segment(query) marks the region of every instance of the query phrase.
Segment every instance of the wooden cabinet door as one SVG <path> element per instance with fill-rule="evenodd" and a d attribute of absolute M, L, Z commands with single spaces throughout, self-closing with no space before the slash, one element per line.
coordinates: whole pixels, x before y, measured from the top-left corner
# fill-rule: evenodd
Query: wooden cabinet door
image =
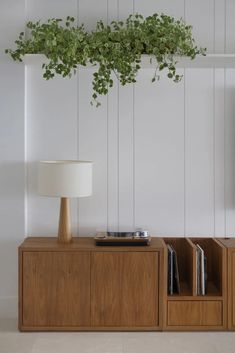
<path fill-rule="evenodd" d="M 119 326 L 121 321 L 121 315 L 120 317 L 121 309 L 120 293 L 121 285 L 121 273 L 120 269 L 122 260 L 122 254 L 118 252 L 96 252 L 91 254 L 91 322 L 92 326 Z"/>
<path fill-rule="evenodd" d="M 158 253 L 150 252 L 132 252 L 123 254 L 121 282 L 121 326 L 151 326 L 158 326 Z"/>
<path fill-rule="evenodd" d="M 158 252 L 97 252 L 92 254 L 91 269 L 91 304 L 92 326 L 109 327 L 154 327 L 158 326 Z"/>
<path fill-rule="evenodd" d="M 22 321 L 24 327 L 47 327 L 52 328 L 63 327 L 90 326 L 90 254 L 87 252 L 40 252 L 23 252 L 22 275 L 23 307 L 22 308 Z"/>
<path fill-rule="evenodd" d="M 229 276 L 230 282 L 229 286 L 230 284 L 231 287 L 229 292 L 231 293 L 230 296 L 230 301 L 229 305 L 231 310 L 229 310 L 229 315 L 231 315 L 231 323 L 230 328 L 235 329 L 235 252 L 233 251 L 232 250 L 230 257 L 231 255 L 231 263 L 230 265 L 231 277 Z"/>

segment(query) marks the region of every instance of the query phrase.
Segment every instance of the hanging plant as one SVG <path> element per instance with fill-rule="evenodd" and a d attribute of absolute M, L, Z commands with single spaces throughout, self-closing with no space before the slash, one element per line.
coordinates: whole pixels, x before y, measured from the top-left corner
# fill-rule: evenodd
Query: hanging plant
<path fill-rule="evenodd" d="M 79 65 L 85 66 L 88 64 L 97 65 L 97 70 L 93 75 L 93 85 L 92 104 L 101 105 L 97 100 L 98 95 L 106 95 L 113 84 L 113 72 L 122 85 L 136 82 L 137 73 L 141 66 L 141 55 L 146 54 L 150 56 L 150 62 L 155 57 L 157 64 L 152 82 L 159 80 L 159 72 L 166 68 L 167 76 L 175 82 L 179 82 L 183 77 L 176 72 L 177 57 L 186 56 L 193 59 L 199 54 L 205 55 L 205 49 L 197 47 L 192 36 L 192 26 L 188 25 L 182 20 L 177 20 L 172 17 L 162 14 L 156 14 L 144 18 L 141 14 L 131 15 L 124 21 L 113 21 L 110 25 L 106 25 L 101 21 L 97 22 L 96 30 L 90 32 L 86 31 L 84 25 L 75 26 L 73 17 L 67 17 L 64 25 L 62 19 L 49 19 L 46 23 L 36 22 L 28 22 L 29 37 L 25 38 L 24 32 L 20 33 L 19 37 L 15 42 L 17 46 L 15 50 L 6 49 L 6 53 L 10 54 L 13 60 L 22 61 L 24 54 L 44 54 L 50 61 L 42 65 L 44 71 L 43 76 L 47 80 L 52 78 L 57 74 L 68 77 L 75 73 Z"/>

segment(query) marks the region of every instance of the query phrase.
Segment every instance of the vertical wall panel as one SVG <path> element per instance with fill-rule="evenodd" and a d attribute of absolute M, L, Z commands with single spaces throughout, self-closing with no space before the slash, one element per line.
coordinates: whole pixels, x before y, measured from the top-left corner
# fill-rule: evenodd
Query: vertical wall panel
<path fill-rule="evenodd" d="M 2 0 L 0 8 L 0 112 L 0 222 L 1 226 L 0 245 L 0 277 L 1 281 L 0 292 L 0 317 L 15 317 L 17 305 L 17 246 L 23 240 L 25 233 L 25 224 L 24 213 L 25 209 L 24 196 L 24 188 L 25 184 L 24 175 L 24 75 L 24 65 L 12 61 L 8 56 L 4 55 L 4 48 L 14 47 L 14 41 L 17 34 L 24 29 L 24 1 L 20 0 Z"/>
<path fill-rule="evenodd" d="M 213 73 L 213 69 L 187 69 L 185 79 L 186 89 L 185 87 L 186 95 L 185 100 L 186 110 L 186 124 L 185 128 L 186 132 L 185 150 L 186 156 L 186 186 L 185 193 L 186 203 L 185 207 L 186 217 L 185 221 L 186 225 L 186 235 L 210 235 L 214 234 L 214 138 L 213 134 L 214 128 Z"/>
<path fill-rule="evenodd" d="M 179 84 L 175 84 L 165 77 L 165 73 L 162 73 L 161 81 L 155 84 L 150 83 L 153 74 L 153 70 L 141 70 L 136 88 L 135 102 L 135 193 L 134 197 L 135 203 L 135 221 L 137 227 L 144 227 L 150 230 L 152 234 L 159 235 L 167 235 L 171 234 L 183 236 L 184 232 L 184 95 L 183 82 Z M 135 11 L 146 16 L 162 12 L 179 18 L 184 17 L 184 0 L 161 0 L 159 1 L 149 0 L 142 2 L 135 0 Z"/>
<path fill-rule="evenodd" d="M 226 72 L 226 83 L 225 102 L 226 106 L 225 127 L 225 196 L 226 218 L 226 236 L 234 236 L 235 232 L 235 152 L 235 138 L 234 140 L 235 132 L 235 73 L 235 69 L 227 69 Z"/>
<path fill-rule="evenodd" d="M 93 236 L 98 230 L 106 230 L 108 221 L 107 219 L 108 215 L 107 205 L 108 201 L 107 194 L 107 178 L 108 174 L 107 163 L 107 109 L 107 97 L 98 97 L 98 100 L 102 103 L 100 107 L 91 106 L 90 104 L 92 93 L 92 82 L 93 74 L 96 69 L 81 69 L 79 73 L 79 93 L 78 102 L 79 132 L 78 143 L 79 159 L 89 160 L 93 160 L 93 193 L 91 197 L 79 199 L 79 235 Z M 107 0 L 99 1 L 99 7 L 95 0 L 79 0 L 78 14 L 79 18 L 79 22 L 85 23 L 87 29 L 92 29 L 97 21 L 97 19 L 102 19 L 106 24 L 108 19 L 107 8 Z"/>
<path fill-rule="evenodd" d="M 77 0 L 78 2 L 78 16 L 79 22 L 84 24 L 87 30 L 91 30 L 95 29 L 97 21 L 102 20 L 106 23 L 107 23 L 107 8 L 108 0 L 99 0 L 99 3 L 95 0 Z"/>
<path fill-rule="evenodd" d="M 225 47 L 225 31 L 226 27 L 225 20 L 226 20 L 225 15 L 226 17 L 225 8 L 225 4 L 227 0 L 214 0 L 215 1 L 214 16 L 215 14 L 214 30 L 214 52 L 217 53 L 224 53 Z"/>
<path fill-rule="evenodd" d="M 184 100 L 184 91 L 183 82 L 176 84 L 170 80 L 162 73 L 160 81 L 154 84 L 151 83 L 151 78 L 153 74 L 152 70 L 141 70 L 136 86 L 135 105 L 135 192 L 136 226 L 148 228 L 153 235 L 166 235 L 173 234 L 182 236 L 184 233 Z"/>
<path fill-rule="evenodd" d="M 226 53 L 235 53 L 235 41 L 234 37 L 235 29 L 235 24 L 234 20 L 235 14 L 235 1 L 233 0 L 226 0 L 226 40 L 225 47 Z"/>
<path fill-rule="evenodd" d="M 214 0 L 186 0 L 185 3 L 186 7 L 185 8 L 185 16 L 186 22 L 193 26 L 193 33 L 196 41 L 201 47 L 206 47 L 209 53 L 214 52 Z"/>
<path fill-rule="evenodd" d="M 71 79 L 56 77 L 52 80 L 47 81 L 42 78 L 42 71 L 40 63 L 27 67 L 26 84 L 26 104 L 27 156 L 28 203 L 28 216 L 28 234 L 33 236 L 42 235 L 57 235 L 59 212 L 59 198 L 55 198 L 40 197 L 37 192 L 37 163 L 39 160 L 56 159 L 77 159 L 77 91 L 76 76 Z M 68 15 L 73 15 L 76 19 L 77 9 L 77 0 L 70 0 L 65 2 L 61 0 L 38 1 L 34 0 L 27 1 L 26 18 L 32 20 L 42 19 L 44 21 L 50 17 L 64 18 Z M 77 234 L 77 203 L 73 199 L 71 208 L 73 233 Z"/>
<path fill-rule="evenodd" d="M 93 193 L 91 197 L 83 198 L 79 199 L 79 235 L 94 235 L 97 230 L 107 230 L 107 102 L 106 98 L 100 97 L 99 99 L 102 104 L 99 108 L 90 105 L 91 95 L 91 82 L 94 69 L 80 70 L 79 74 L 79 136 L 78 140 L 79 144 L 79 159 L 84 160 L 89 160 L 93 161 Z"/>
<path fill-rule="evenodd" d="M 76 77 L 64 79 L 56 76 L 53 80 L 47 81 L 42 78 L 42 70 L 38 63 L 27 68 L 27 149 L 28 171 L 28 234 L 32 236 L 44 235 L 44 236 L 57 234 L 59 211 L 59 198 L 54 198 L 40 197 L 37 192 L 37 164 L 39 160 L 50 160 L 77 159 L 77 118 L 76 101 L 77 97 L 76 86 Z M 72 219 L 73 229 L 76 233 L 76 219 L 77 211 L 76 204 L 73 199 L 72 206 Z"/>
<path fill-rule="evenodd" d="M 63 19 L 69 16 L 77 17 L 77 0 L 65 0 L 67 1 L 61 0 L 26 0 L 27 11 L 26 16 L 27 14 L 27 19 L 34 20 L 38 20 L 40 19 L 44 21 L 50 18 L 59 18 Z"/>
<path fill-rule="evenodd" d="M 157 0 L 159 1 L 153 0 L 148 0 L 142 1 L 134 0 L 135 8 L 135 12 L 141 13 L 145 16 L 151 15 L 157 12 L 158 13 L 163 13 L 180 18 L 180 17 L 184 17 L 184 0 Z"/>
<path fill-rule="evenodd" d="M 16 249 L 18 245 L 23 239 L 25 234 L 24 213 L 24 188 L 25 184 L 24 179 L 24 66 L 10 62 L 2 62 L 0 61 L 0 157 L 0 222 L 1 226 L 0 249 L 0 276 L 1 280 L 0 293 L 0 313 L 1 311 L 1 297 L 12 296 L 17 296 L 17 256 Z"/>
<path fill-rule="evenodd" d="M 225 109 L 224 94 L 225 88 L 224 83 L 224 69 L 214 69 L 214 85 L 215 83 L 214 92 L 214 119 L 215 117 L 214 126 L 214 188 L 215 212 L 215 236 L 220 237 L 225 236 L 225 198 L 224 187 L 225 183 L 224 174 L 224 145 L 225 141 L 224 134 L 224 123 L 225 115 L 224 113 Z"/>
<path fill-rule="evenodd" d="M 133 159 L 133 145 L 134 141 L 133 118 L 133 88 L 131 84 L 127 86 L 123 87 L 120 86 L 119 91 L 119 227 L 120 231 L 123 230 L 132 230 L 134 226 L 133 209 L 133 184 L 134 180 Z"/>
<path fill-rule="evenodd" d="M 107 161 L 108 165 L 107 186 L 108 188 L 107 193 L 107 226 L 108 230 L 118 230 L 119 212 L 118 202 L 119 200 L 119 175 L 118 171 L 119 163 L 118 158 L 119 156 L 118 149 L 119 123 L 118 116 L 119 118 L 118 100 L 118 83 L 117 78 L 113 77 L 114 82 L 114 86 L 110 91 L 108 95 L 108 105 L 107 110 L 108 114 L 107 125 Z"/>
<path fill-rule="evenodd" d="M 131 13 L 132 15 L 135 10 L 135 0 L 118 0 L 118 17 L 121 21 L 121 19 L 126 19 Z"/>
<path fill-rule="evenodd" d="M 119 211 L 118 205 L 119 197 L 118 161 L 118 155 L 119 117 L 119 111 L 118 104 L 119 92 L 118 81 L 114 74 L 113 77 L 114 85 L 110 91 L 109 91 L 107 99 L 107 226 L 108 230 L 112 231 L 118 231 Z M 118 0 L 109 0 L 107 9 L 108 23 L 109 23 L 113 20 L 117 20 L 119 15 Z"/>
<path fill-rule="evenodd" d="M 17 35 L 24 29 L 25 4 L 25 0 L 1 0 L 0 15 L 0 34 L 1 32 L 0 41 L 0 47 L 1 51 L 0 55 L 2 55 L 5 49 L 13 46 Z"/>
<path fill-rule="evenodd" d="M 119 122 L 118 131 L 118 163 L 119 193 L 119 231 L 133 230 L 134 226 L 134 206 L 133 202 L 134 192 L 133 186 L 134 180 L 134 158 L 133 154 L 134 134 L 134 125 L 133 96 L 133 85 L 128 85 L 123 87 L 119 84 L 119 114 L 118 118 Z M 121 20 L 127 18 L 133 11 L 133 1 L 131 0 L 119 2 L 119 11 L 118 16 Z"/>

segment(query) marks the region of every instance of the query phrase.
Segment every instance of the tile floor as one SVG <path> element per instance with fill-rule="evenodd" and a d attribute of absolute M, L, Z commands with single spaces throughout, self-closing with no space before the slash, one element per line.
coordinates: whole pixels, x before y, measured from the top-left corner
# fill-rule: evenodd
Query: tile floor
<path fill-rule="evenodd" d="M 144 333 L 49 333 L 19 333 L 17 330 L 17 324 L 15 320 L 0 320 L 0 353 L 235 353 L 235 332 L 203 333 L 156 333 L 152 332 Z"/>

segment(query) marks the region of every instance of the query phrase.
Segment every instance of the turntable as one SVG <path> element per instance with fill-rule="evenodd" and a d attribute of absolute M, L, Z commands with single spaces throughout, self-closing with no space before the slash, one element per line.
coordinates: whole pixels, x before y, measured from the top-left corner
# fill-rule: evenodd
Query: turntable
<path fill-rule="evenodd" d="M 150 244 L 151 240 L 151 238 L 147 231 L 138 231 L 134 232 L 102 232 L 97 234 L 94 239 L 95 239 L 96 245 L 101 246 L 145 246 Z"/>

